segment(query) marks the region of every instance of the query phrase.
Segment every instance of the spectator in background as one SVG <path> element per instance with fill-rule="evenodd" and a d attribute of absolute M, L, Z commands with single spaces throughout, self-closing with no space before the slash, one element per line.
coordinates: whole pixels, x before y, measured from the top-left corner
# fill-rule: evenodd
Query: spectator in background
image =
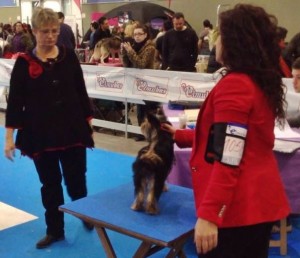
<path fill-rule="evenodd" d="M 209 43 L 209 34 L 212 29 L 213 29 L 213 25 L 211 24 L 209 20 L 208 21 L 207 19 L 203 21 L 203 27 L 204 27 L 202 31 L 200 32 L 199 37 L 198 44 L 199 54 L 202 55 L 208 55 L 210 54 Z"/>
<path fill-rule="evenodd" d="M 98 21 L 99 26 L 97 30 L 95 31 L 92 42 L 91 43 L 90 48 L 93 50 L 96 44 L 102 39 L 106 38 L 111 37 L 111 33 L 109 27 L 108 19 L 106 17 L 102 16 Z"/>
<path fill-rule="evenodd" d="M 2 55 L 1 57 L 9 59 L 12 58 L 13 55 L 12 50 L 12 40 L 14 36 L 13 34 L 13 30 L 11 24 L 4 24 L 3 27 L 2 35 L 3 37 L 1 48 L 2 48 Z"/>
<path fill-rule="evenodd" d="M 85 34 L 84 34 L 81 45 L 80 47 L 83 48 L 87 48 L 85 47 L 89 46 L 91 33 L 92 33 L 91 28 L 89 28 Z"/>
<path fill-rule="evenodd" d="M 163 47 L 163 40 L 166 33 L 168 31 L 172 29 L 173 29 L 173 25 L 171 21 L 169 20 L 165 20 L 163 26 L 162 31 L 159 33 L 158 33 L 156 37 L 155 46 L 159 54 L 161 60 L 161 58 Z"/>
<path fill-rule="evenodd" d="M 288 44 L 284 50 L 283 55 L 283 57 L 289 67 L 291 68 L 294 61 L 299 57 L 300 57 L 300 32 L 293 36 L 293 37 Z"/>
<path fill-rule="evenodd" d="M 279 45 L 281 49 L 281 53 L 279 63 L 280 61 L 280 65 L 282 76 L 288 78 L 292 77 L 291 71 L 289 67 L 285 61 L 282 54 L 286 47 L 285 40 L 286 37 L 288 32 L 287 29 L 282 27 L 278 26 L 276 31 L 277 33 L 277 34 Z"/>
<path fill-rule="evenodd" d="M 13 54 L 20 52 L 26 52 L 33 48 L 33 43 L 29 35 L 24 31 L 23 24 L 20 22 L 16 22 L 14 25 L 15 29 L 15 33 L 12 39 L 11 45 L 11 49 Z"/>
<path fill-rule="evenodd" d="M 163 24 L 163 28 L 161 32 L 157 35 L 155 43 L 156 49 L 156 64 L 159 69 L 161 68 L 162 61 L 162 57 L 163 41 L 165 33 L 173 28 L 173 25 L 171 21 L 169 20 L 165 20 Z"/>
<path fill-rule="evenodd" d="M 94 37 L 95 33 L 99 26 L 99 24 L 95 21 L 93 21 L 90 25 L 91 35 L 90 33 L 89 42 L 89 48 L 92 49 L 93 49 L 93 45 L 92 44 L 94 41 Z"/>
<path fill-rule="evenodd" d="M 7 41 L 8 44 L 11 44 L 12 43 L 12 39 L 14 35 L 13 34 L 13 29 L 11 25 L 12 24 L 4 24 L 3 29 L 3 39 Z"/>
<path fill-rule="evenodd" d="M 134 43 L 133 34 L 134 30 L 139 23 L 138 21 L 130 21 L 125 25 L 123 38 L 122 38 L 124 42 L 130 42 L 132 44 Z"/>
<path fill-rule="evenodd" d="M 300 93 L 300 57 L 298 57 L 294 62 L 292 65 L 292 66 L 293 86 L 296 93 Z M 300 111 L 298 108 L 297 113 L 287 117 L 287 120 L 290 126 L 293 127 L 300 127 Z"/>
<path fill-rule="evenodd" d="M 173 29 L 172 29 L 165 33 L 163 40 L 162 57 L 162 69 L 177 71 L 196 72 L 195 64 L 197 60 L 198 54 L 198 38 L 194 30 L 186 26 L 185 21 L 184 15 L 181 13 L 175 13 L 173 17 Z"/>
<path fill-rule="evenodd" d="M 121 46 L 121 55 L 124 67 L 138 68 L 143 69 L 154 69 L 155 47 L 152 42 L 149 38 L 149 31 L 147 26 L 140 24 L 135 27 L 133 32 L 133 36 L 134 40 L 132 44 L 129 42 L 124 42 Z M 144 120 L 146 113 L 149 109 L 155 109 L 158 104 L 155 102 L 149 101 L 145 101 L 145 105 L 137 105 L 137 115 L 138 125 L 140 126 Z M 143 135 L 138 135 L 134 140 L 139 141 L 146 139 Z"/>
<path fill-rule="evenodd" d="M 123 38 L 123 34 L 124 30 L 123 31 L 123 26 L 115 25 L 112 29 L 111 34 L 113 35 L 111 36 L 116 36 L 120 38 L 121 39 Z"/>
<path fill-rule="evenodd" d="M 206 72 L 209 73 L 213 73 L 220 69 L 222 66 L 223 65 L 218 62 L 217 63 L 216 56 L 216 47 L 214 46 L 210 52 L 208 62 L 207 68 Z"/>
<path fill-rule="evenodd" d="M 65 19 L 64 13 L 60 12 L 57 12 L 60 24 L 60 32 L 57 41 L 57 45 L 60 46 L 64 46 L 67 48 L 72 49 L 74 50 L 76 46 L 75 36 L 73 31 L 72 30 L 72 29 L 68 24 L 64 23 L 64 19 Z"/>
<path fill-rule="evenodd" d="M 80 35 L 79 26 L 77 22 L 76 24 L 76 46 L 79 47 L 80 47 L 81 43 L 82 43 L 81 40 L 83 38 L 81 34 Z"/>
<path fill-rule="evenodd" d="M 36 46 L 36 40 L 34 35 L 32 31 L 32 28 L 30 24 L 27 24 L 27 32 L 30 38 L 33 43 L 33 46 Z"/>

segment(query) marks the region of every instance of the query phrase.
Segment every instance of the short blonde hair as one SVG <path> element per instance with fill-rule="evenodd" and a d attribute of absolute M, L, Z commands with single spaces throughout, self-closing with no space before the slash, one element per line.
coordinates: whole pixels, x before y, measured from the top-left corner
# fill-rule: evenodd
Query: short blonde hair
<path fill-rule="evenodd" d="M 125 38 L 126 37 L 133 37 L 133 32 L 138 23 L 130 23 L 126 24 L 124 31 Z"/>
<path fill-rule="evenodd" d="M 51 24 L 52 25 L 59 25 L 58 14 L 51 9 L 49 8 L 42 8 L 38 7 L 34 9 L 34 10 L 31 21 L 33 30 L 34 29 L 38 29 L 42 27 L 43 26 Z"/>

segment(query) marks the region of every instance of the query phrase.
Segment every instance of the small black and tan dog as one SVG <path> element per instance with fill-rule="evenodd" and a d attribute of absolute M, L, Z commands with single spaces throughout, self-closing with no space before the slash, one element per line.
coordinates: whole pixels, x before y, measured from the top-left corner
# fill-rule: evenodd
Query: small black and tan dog
<path fill-rule="evenodd" d="M 158 201 L 164 189 L 166 179 L 172 167 L 174 156 L 173 139 L 170 133 L 161 129 L 161 123 L 169 123 L 166 118 L 161 109 L 158 109 L 157 114 L 149 113 L 148 114 L 141 126 L 141 130 L 146 139 L 150 143 L 139 151 L 136 159 L 132 166 L 133 170 L 133 175 L 135 199 L 131 207 L 134 210 L 138 211 L 145 210 L 146 213 L 153 215 L 157 214 L 159 212 L 158 207 Z"/>

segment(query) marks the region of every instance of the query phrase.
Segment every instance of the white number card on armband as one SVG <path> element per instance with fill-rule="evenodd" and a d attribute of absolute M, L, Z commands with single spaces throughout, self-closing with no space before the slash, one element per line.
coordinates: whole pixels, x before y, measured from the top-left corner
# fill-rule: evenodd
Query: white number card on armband
<path fill-rule="evenodd" d="M 239 165 L 242 158 L 245 144 L 245 140 L 247 133 L 247 128 L 242 125 L 232 124 L 228 123 L 227 125 L 224 145 L 222 157 L 220 161 L 226 164 L 235 166 Z"/>

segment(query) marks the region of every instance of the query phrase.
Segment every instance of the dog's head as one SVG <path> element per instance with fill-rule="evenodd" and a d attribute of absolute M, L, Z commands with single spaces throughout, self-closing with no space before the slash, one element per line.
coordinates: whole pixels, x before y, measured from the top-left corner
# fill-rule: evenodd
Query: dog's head
<path fill-rule="evenodd" d="M 156 138 L 158 134 L 161 129 L 161 123 L 167 123 L 171 124 L 168 120 L 167 122 L 167 118 L 161 108 L 157 108 L 156 110 L 148 110 L 148 111 L 143 123 L 141 125 L 141 130 L 147 141 L 151 142 L 152 141 Z"/>
<path fill-rule="evenodd" d="M 100 60 L 102 56 L 107 56 L 109 55 L 109 51 L 106 47 L 106 42 L 105 44 L 106 39 L 101 39 L 103 40 L 98 41 L 95 46 L 93 54 L 93 58 L 98 61 L 99 60 Z"/>

